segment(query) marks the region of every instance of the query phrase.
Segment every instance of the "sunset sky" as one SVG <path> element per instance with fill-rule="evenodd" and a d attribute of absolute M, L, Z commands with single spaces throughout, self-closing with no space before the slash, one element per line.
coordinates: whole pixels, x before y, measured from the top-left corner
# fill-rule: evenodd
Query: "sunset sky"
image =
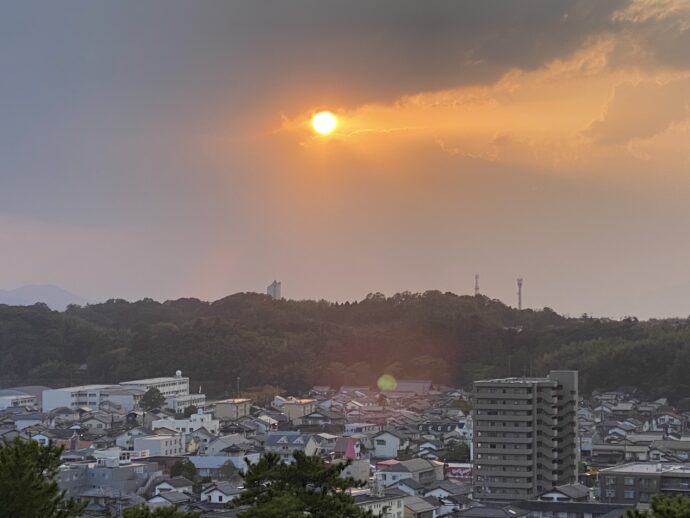
<path fill-rule="evenodd" d="M 90 300 L 195 297 L 212 300 L 237 291 L 263 291 L 274 278 L 282 281 L 284 297 L 351 300 L 376 292 L 440 290 L 471 294 L 478 273 L 483 294 L 516 305 L 515 278 L 524 277 L 524 306 L 577 314 L 687 317 L 690 313 L 690 0 L 656 0 L 306 1 L 137 0 L 113 2 L 24 0 L 3 5 L 0 17 L 0 289 L 39 283 L 57 284 Z M 334 132 L 324 137 L 313 132 L 309 120 L 319 110 L 331 110 L 339 120 Z"/>

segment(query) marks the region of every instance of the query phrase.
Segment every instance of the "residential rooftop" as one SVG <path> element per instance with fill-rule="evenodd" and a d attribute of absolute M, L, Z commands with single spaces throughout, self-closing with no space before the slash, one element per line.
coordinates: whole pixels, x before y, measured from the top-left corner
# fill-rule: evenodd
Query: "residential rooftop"
<path fill-rule="evenodd" d="M 68 392 L 74 392 L 88 390 L 99 390 L 109 388 L 118 388 L 118 385 L 104 384 L 93 384 L 89 385 L 85 385 L 67 387 L 52 389 L 46 389 L 48 390 Z"/>
<path fill-rule="evenodd" d="M 533 377 L 529 378 L 525 377 L 511 377 L 507 378 L 503 378 L 484 380 L 475 381 L 474 384 L 491 383 L 521 383 L 525 384 L 546 383 L 554 382 L 554 380 L 548 378 L 542 377 Z"/>
<path fill-rule="evenodd" d="M 120 382 L 120 385 L 143 385 L 157 383 L 161 383 L 179 381 L 188 381 L 190 378 L 181 376 L 179 377 L 170 376 L 172 377 L 160 377 L 144 379 L 135 380 Z"/>
<path fill-rule="evenodd" d="M 600 473 L 609 474 L 643 474 L 666 473 L 672 472 L 677 474 L 690 475 L 690 465 L 673 463 L 656 463 L 634 462 L 632 463 L 623 464 L 600 470 Z"/>

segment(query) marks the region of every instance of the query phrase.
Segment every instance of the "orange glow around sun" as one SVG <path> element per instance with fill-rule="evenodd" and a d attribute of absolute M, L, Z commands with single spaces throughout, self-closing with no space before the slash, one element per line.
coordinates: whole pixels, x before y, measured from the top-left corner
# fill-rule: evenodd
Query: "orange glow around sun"
<path fill-rule="evenodd" d="M 328 111 L 322 111 L 317 113 L 312 117 L 311 122 L 313 128 L 318 134 L 323 135 L 327 135 L 333 132 L 337 124 L 337 120 L 335 116 L 332 112 Z"/>

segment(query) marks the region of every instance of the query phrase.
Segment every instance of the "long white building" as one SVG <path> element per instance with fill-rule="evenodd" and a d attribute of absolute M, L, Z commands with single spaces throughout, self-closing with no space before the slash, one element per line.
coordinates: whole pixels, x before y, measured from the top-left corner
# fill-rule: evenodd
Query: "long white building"
<path fill-rule="evenodd" d="M 42 406 L 44 412 L 48 412 L 56 408 L 63 407 L 74 409 L 81 407 L 88 407 L 96 410 L 102 402 L 109 401 L 122 405 L 128 411 L 134 409 L 143 395 L 142 391 L 135 388 L 125 389 L 118 385 L 105 385 L 94 384 L 88 385 L 51 389 L 43 391 Z"/>
<path fill-rule="evenodd" d="M 84 406 L 91 408 L 96 408 L 105 401 L 110 401 L 121 405 L 128 411 L 137 408 L 141 398 L 149 389 L 154 388 L 158 389 L 166 400 L 166 407 L 177 412 L 181 412 L 187 407 L 193 405 L 198 408 L 203 408 L 205 404 L 205 394 L 189 394 L 189 377 L 183 377 L 181 371 L 178 370 L 174 377 L 163 377 L 126 381 L 115 385 L 97 384 L 51 389 L 43 391 L 43 411 L 47 412 L 59 407 L 68 407 L 74 409 Z"/>

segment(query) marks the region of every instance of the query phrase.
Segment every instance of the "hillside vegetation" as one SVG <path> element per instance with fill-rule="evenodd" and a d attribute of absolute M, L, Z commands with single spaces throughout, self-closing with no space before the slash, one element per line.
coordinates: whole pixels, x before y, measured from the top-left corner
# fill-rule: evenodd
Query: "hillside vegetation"
<path fill-rule="evenodd" d="M 404 293 L 389 297 L 374 293 L 358 303 L 335 304 L 323 301 L 275 301 L 263 295 L 248 293 L 236 294 L 211 303 L 188 298 L 161 303 L 148 299 L 132 303 L 120 299 L 56 312 L 41 304 L 26 307 L 0 306 L 0 385 L 5 386 L 36 384 L 55 386 L 79 383 L 112 382 L 143 377 L 172 375 L 178 368 L 192 378 L 193 390 L 199 387 L 210 396 L 233 395 L 238 375 L 243 387 L 275 386 L 294 394 L 315 384 L 373 384 L 383 372 L 406 378 L 431 378 L 434 382 L 468 387 L 474 379 L 512 375 L 541 374 L 552 368 L 580 370 L 582 391 L 635 385 L 649 397 L 668 397 L 677 402 L 690 396 L 690 385 L 685 372 L 690 362 L 690 321 L 678 320 L 639 322 L 635 319 L 616 321 L 586 318 L 566 318 L 549 309 L 519 311 L 483 296 L 462 296 L 432 291 L 421 294 Z"/>

